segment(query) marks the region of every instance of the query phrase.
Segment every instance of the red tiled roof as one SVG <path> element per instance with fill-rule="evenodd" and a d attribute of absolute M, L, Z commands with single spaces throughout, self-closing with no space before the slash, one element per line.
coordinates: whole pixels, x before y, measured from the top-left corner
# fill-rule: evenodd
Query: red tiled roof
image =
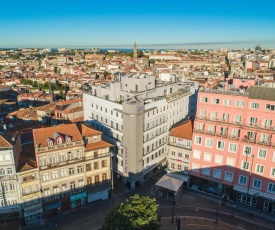
<path fill-rule="evenodd" d="M 39 146 L 40 147 L 47 147 L 48 145 L 47 138 L 49 138 L 53 139 L 53 135 L 57 132 L 63 136 L 69 135 L 67 136 L 71 137 L 71 141 L 73 142 L 82 140 L 82 136 L 81 136 L 80 132 L 77 127 L 76 124 L 67 124 L 65 125 L 60 125 L 52 127 L 42 128 L 33 130 L 34 144 Z"/>
<path fill-rule="evenodd" d="M 98 131 L 91 126 L 87 124 L 80 124 L 82 125 L 78 126 L 83 137 L 86 137 L 96 135 L 102 134 L 102 132 Z"/>
<path fill-rule="evenodd" d="M 89 151 L 98 149 L 102 148 L 111 147 L 113 146 L 111 144 L 104 141 L 98 141 L 96 142 L 90 143 L 86 145 L 85 151 Z"/>
<path fill-rule="evenodd" d="M 6 148 L 11 147 L 13 146 L 1 135 L 0 136 L 0 147 L 1 147 L 5 148 L 6 146 Z"/>
<path fill-rule="evenodd" d="M 193 125 L 191 120 L 188 121 L 183 123 L 172 129 L 171 134 L 170 132 L 170 136 L 181 138 L 185 139 L 192 140 Z"/>

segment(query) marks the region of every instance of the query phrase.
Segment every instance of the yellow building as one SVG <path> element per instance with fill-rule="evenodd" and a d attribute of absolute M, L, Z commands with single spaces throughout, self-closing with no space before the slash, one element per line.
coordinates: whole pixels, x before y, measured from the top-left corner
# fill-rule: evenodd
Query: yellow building
<path fill-rule="evenodd" d="M 26 163 L 20 164 L 18 170 L 18 175 L 21 197 L 21 202 L 22 218 L 23 216 L 26 223 L 27 224 L 36 223 L 43 219 L 43 212 L 41 200 L 41 188 L 40 184 L 39 173 L 36 162 L 33 160 L 29 159 Z M 24 155 L 24 151 L 23 149 L 22 155 Z"/>
<path fill-rule="evenodd" d="M 69 124 L 37 129 L 33 130 L 36 159 L 38 163 L 41 185 L 43 210 L 45 219 L 83 206 L 92 201 L 102 199 L 107 199 L 109 196 L 109 191 L 111 187 L 110 178 L 110 144 L 101 139 L 101 133 L 86 125 L 82 124 L 78 126 L 75 124 Z"/>

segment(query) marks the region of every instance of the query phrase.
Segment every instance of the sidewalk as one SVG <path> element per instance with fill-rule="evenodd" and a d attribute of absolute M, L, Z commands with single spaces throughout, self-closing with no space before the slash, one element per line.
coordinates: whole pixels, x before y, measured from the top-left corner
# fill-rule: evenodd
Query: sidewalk
<path fill-rule="evenodd" d="M 222 213 L 234 216 L 240 219 L 243 219 L 247 221 L 258 225 L 261 224 L 269 227 L 273 229 L 275 225 L 275 216 L 269 215 L 263 211 L 258 209 L 246 206 L 239 203 L 236 203 L 232 201 L 226 201 L 224 206 L 220 205 L 219 212 Z M 210 210 L 216 213 L 218 202 L 218 197 L 214 195 L 201 191 L 190 189 L 184 189 L 176 201 L 179 206 L 187 208 L 188 207 L 192 207 L 197 208 L 203 210 Z M 236 205 L 236 208 L 233 206 Z"/>

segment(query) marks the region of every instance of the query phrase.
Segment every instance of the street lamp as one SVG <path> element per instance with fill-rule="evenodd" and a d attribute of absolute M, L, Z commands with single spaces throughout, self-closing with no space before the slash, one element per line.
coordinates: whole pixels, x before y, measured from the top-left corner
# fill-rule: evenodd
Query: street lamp
<path fill-rule="evenodd" d="M 110 157 L 110 166 L 111 182 L 111 191 L 112 203 L 112 207 L 114 207 L 114 185 L 113 180 L 114 182 L 113 173 L 113 165 L 112 158 L 114 155 L 111 151 L 109 155 Z"/>

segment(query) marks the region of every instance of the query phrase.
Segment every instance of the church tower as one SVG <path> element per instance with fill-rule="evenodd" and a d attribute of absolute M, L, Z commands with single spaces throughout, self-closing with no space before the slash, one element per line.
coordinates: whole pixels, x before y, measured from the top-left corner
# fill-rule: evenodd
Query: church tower
<path fill-rule="evenodd" d="M 133 57 L 133 58 L 137 59 L 135 58 L 138 58 L 137 51 L 136 41 L 134 44 Z"/>

